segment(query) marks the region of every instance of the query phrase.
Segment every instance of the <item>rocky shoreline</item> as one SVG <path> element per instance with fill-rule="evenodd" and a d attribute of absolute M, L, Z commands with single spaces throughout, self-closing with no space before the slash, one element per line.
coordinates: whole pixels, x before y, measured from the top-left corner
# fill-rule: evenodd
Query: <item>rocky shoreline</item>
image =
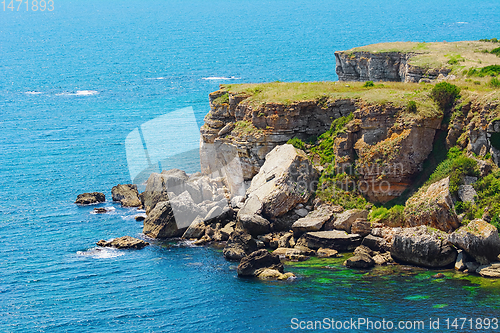
<path fill-rule="evenodd" d="M 354 252 L 343 264 L 351 269 L 369 269 L 378 265 L 411 265 L 433 269 L 452 268 L 462 272 L 490 278 L 500 278 L 500 209 L 495 200 L 500 182 L 500 115 L 498 87 L 474 91 L 470 79 L 460 77 L 453 67 L 445 66 L 418 72 L 409 65 L 410 53 L 359 53 L 337 52 L 337 71 L 341 80 L 363 80 L 367 79 L 405 81 L 404 86 L 384 84 L 377 86 L 370 84 L 323 85 L 326 92 L 313 98 L 279 102 L 258 100 L 265 90 L 295 91 L 311 89 L 311 85 L 278 83 L 255 86 L 225 86 L 210 95 L 210 111 L 201 130 L 201 173 L 189 175 L 177 169 L 151 174 L 142 193 L 133 185 L 119 185 L 112 188 L 113 199 L 126 207 L 142 207 L 146 212 L 143 222 L 143 235 L 153 239 L 183 238 L 191 240 L 197 245 L 219 244 L 227 260 L 239 262 L 238 275 L 281 280 L 293 278 L 293 272 L 284 273 L 282 261 L 304 261 L 312 257 L 337 257 Z M 104 201 L 104 193 L 87 193 L 77 197 L 76 204 L 92 204 Z M 400 97 L 381 102 L 370 96 L 397 95 L 392 89 L 400 89 Z M 148 245 L 127 238 L 134 249 Z M 116 246 L 113 242 L 100 241 L 97 245 Z"/>

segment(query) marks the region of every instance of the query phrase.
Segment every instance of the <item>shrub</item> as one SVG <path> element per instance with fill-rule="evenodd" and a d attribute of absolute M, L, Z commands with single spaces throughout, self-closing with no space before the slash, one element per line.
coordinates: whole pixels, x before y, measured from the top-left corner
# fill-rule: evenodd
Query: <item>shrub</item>
<path fill-rule="evenodd" d="M 489 42 L 498 43 L 499 42 L 497 38 L 494 38 L 490 39 L 480 39 L 479 41 L 485 42 Z"/>
<path fill-rule="evenodd" d="M 491 224 L 497 228 L 498 232 L 500 232 L 500 215 L 498 214 L 497 214 L 492 218 L 491 223 Z"/>
<path fill-rule="evenodd" d="M 496 88 L 500 87 L 500 80 L 496 78 L 492 78 L 489 83 L 490 86 Z"/>
<path fill-rule="evenodd" d="M 479 81 L 474 81 L 473 83 L 476 85 L 481 85 L 481 82 Z"/>
<path fill-rule="evenodd" d="M 452 147 L 448 152 L 446 159 L 438 165 L 425 184 L 429 185 L 449 176 L 450 178 L 450 191 L 452 194 L 456 194 L 460 185 L 461 185 L 465 176 L 478 176 L 477 161 L 471 158 L 466 157 L 458 147 Z"/>
<path fill-rule="evenodd" d="M 362 86 L 365 88 L 372 87 L 376 86 L 375 85 L 373 81 L 366 81 L 364 85 Z"/>
<path fill-rule="evenodd" d="M 416 113 L 417 111 L 417 105 L 415 101 L 411 100 L 409 101 L 408 102 L 408 103 L 407 107 L 408 111 L 412 113 Z"/>
<path fill-rule="evenodd" d="M 467 75 L 470 76 L 477 76 L 481 77 L 488 76 L 497 76 L 500 72 L 500 65 L 489 65 L 491 66 L 487 66 L 480 69 L 475 68 L 471 68 L 467 71 Z"/>
<path fill-rule="evenodd" d="M 295 148 L 303 150 L 305 149 L 305 145 L 303 141 L 296 137 L 293 138 L 287 141 L 288 144 L 292 144 Z"/>
<path fill-rule="evenodd" d="M 492 54 L 496 54 L 495 55 L 500 57 L 500 47 L 499 47 L 497 48 L 496 48 L 489 52 Z"/>
<path fill-rule="evenodd" d="M 450 108 L 453 104 L 460 96 L 460 88 L 452 84 L 446 82 L 442 82 L 435 85 L 431 92 L 431 96 L 435 102 L 439 105 L 439 107 L 443 110 Z"/>

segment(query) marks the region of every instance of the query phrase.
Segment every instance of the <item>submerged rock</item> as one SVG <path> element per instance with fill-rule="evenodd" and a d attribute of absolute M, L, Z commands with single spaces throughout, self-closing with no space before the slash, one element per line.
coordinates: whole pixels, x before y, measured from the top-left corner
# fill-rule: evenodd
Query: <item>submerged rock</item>
<path fill-rule="evenodd" d="M 447 239 L 447 234 L 438 230 L 433 230 L 425 226 L 419 226 L 421 227 L 405 228 L 395 235 L 390 254 L 395 259 L 402 262 L 425 267 L 444 267 L 449 266 L 455 263 L 457 256 L 457 252 L 449 243 Z"/>
<path fill-rule="evenodd" d="M 237 268 L 238 276 L 257 276 L 262 273 L 266 269 L 277 270 L 278 272 L 283 273 L 283 265 L 280 260 L 278 256 L 270 253 L 266 249 L 261 249 L 251 253 L 243 258 Z"/>
<path fill-rule="evenodd" d="M 111 193 L 112 191 L 112 197 L 113 201 L 119 201 L 123 207 L 137 207 L 142 206 L 142 202 L 139 198 L 139 194 L 137 189 L 137 185 L 131 184 L 119 184 L 113 187 Z"/>
<path fill-rule="evenodd" d="M 460 228 L 451 234 L 448 239 L 453 244 L 459 248 L 464 250 L 469 255 L 481 264 L 485 265 L 492 261 L 496 261 L 498 256 L 500 253 L 500 239 L 497 228 L 481 219 L 477 219 L 472 221 L 467 225 Z"/>
<path fill-rule="evenodd" d="M 90 193 L 85 193 L 78 195 L 76 200 L 75 202 L 76 204 L 85 205 L 100 203 L 105 202 L 105 196 L 103 193 L 97 192 L 94 192 Z"/>
<path fill-rule="evenodd" d="M 113 247 L 119 249 L 141 249 L 149 245 L 149 243 L 139 239 L 128 236 L 122 236 L 124 237 L 117 238 L 110 241 L 101 240 L 95 244 L 99 245 L 97 246 L 108 247 Z"/>

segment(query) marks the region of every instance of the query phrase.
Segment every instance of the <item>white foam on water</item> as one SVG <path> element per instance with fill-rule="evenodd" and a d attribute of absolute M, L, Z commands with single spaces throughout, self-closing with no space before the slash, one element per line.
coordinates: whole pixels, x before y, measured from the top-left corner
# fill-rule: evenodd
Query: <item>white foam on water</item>
<path fill-rule="evenodd" d="M 232 76 L 230 77 L 206 77 L 201 79 L 206 80 L 238 80 L 242 78 L 239 78 Z"/>
<path fill-rule="evenodd" d="M 42 94 L 42 92 L 36 91 L 26 91 L 25 94 L 31 95 L 35 95 Z"/>
<path fill-rule="evenodd" d="M 82 91 L 77 91 L 75 95 L 78 96 L 89 96 L 94 95 L 99 93 L 97 91 L 89 90 L 80 90 Z"/>
<path fill-rule="evenodd" d="M 111 248 L 106 248 L 97 247 L 89 249 L 86 251 L 77 251 L 77 255 L 82 256 L 89 257 L 97 259 L 104 259 L 113 258 L 121 256 L 125 254 L 124 252 L 117 249 Z"/>
<path fill-rule="evenodd" d="M 55 95 L 57 96 L 90 96 L 98 94 L 98 91 L 90 90 L 79 90 L 74 93 L 69 92 L 59 93 Z"/>

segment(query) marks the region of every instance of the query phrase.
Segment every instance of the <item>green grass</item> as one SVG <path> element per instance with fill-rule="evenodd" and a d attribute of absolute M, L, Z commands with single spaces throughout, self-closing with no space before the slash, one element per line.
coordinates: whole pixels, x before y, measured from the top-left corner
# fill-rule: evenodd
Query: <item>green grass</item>
<path fill-rule="evenodd" d="M 213 103 L 216 104 L 220 105 L 224 104 L 228 104 L 229 102 L 229 97 L 228 93 L 226 93 L 222 95 L 214 100 Z"/>
<path fill-rule="evenodd" d="M 477 161 L 468 157 L 457 147 L 453 147 L 448 151 L 447 158 L 438 165 L 436 169 L 431 175 L 424 186 L 428 186 L 449 176 L 450 180 L 449 188 L 451 193 L 455 195 L 457 194 L 459 186 L 463 184 L 463 180 L 465 176 L 479 176 Z"/>
<path fill-rule="evenodd" d="M 287 144 L 292 144 L 295 148 L 303 150 L 305 150 L 305 143 L 301 140 L 298 138 L 295 137 L 289 140 L 288 140 Z"/>

